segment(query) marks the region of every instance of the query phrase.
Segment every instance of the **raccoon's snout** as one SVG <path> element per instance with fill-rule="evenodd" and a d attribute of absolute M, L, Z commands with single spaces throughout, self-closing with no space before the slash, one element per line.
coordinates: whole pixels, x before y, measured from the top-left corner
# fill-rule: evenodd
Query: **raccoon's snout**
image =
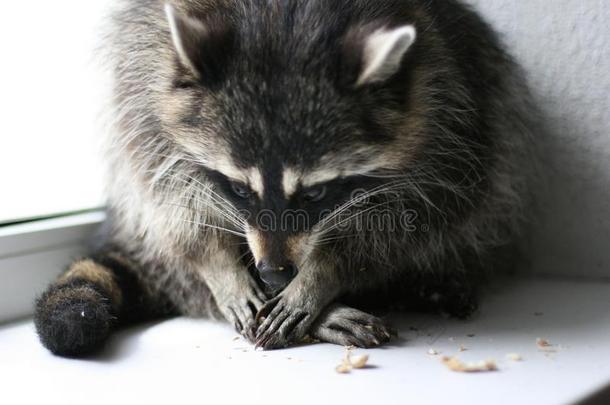
<path fill-rule="evenodd" d="M 291 263 L 287 263 L 280 265 L 274 265 L 266 260 L 261 260 L 257 265 L 257 270 L 262 281 L 268 286 L 274 289 L 283 289 L 292 281 L 297 274 L 297 269 L 295 265 Z"/>

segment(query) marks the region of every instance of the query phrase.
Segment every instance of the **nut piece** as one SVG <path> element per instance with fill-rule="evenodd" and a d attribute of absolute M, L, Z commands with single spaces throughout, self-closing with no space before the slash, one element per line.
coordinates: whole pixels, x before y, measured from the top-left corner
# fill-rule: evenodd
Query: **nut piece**
<path fill-rule="evenodd" d="M 350 346 L 351 347 L 346 347 L 346 351 L 342 363 L 335 368 L 336 372 L 343 374 L 350 373 L 354 369 L 361 369 L 365 367 L 369 359 L 369 355 L 364 355 L 352 356 L 352 351 L 354 347 Z"/>
<path fill-rule="evenodd" d="M 343 363 L 338 366 L 335 369 L 337 373 L 344 374 L 350 373 L 350 372 L 352 368 L 349 364 Z"/>
<path fill-rule="evenodd" d="M 306 335 L 301 341 L 300 343 L 305 345 L 306 343 L 307 345 L 320 343 L 321 342 L 317 339 L 315 339 L 308 335 Z"/>
<path fill-rule="evenodd" d="M 506 355 L 507 359 L 511 360 L 516 362 L 523 361 L 523 357 L 519 354 L 515 353 L 510 353 Z"/>
<path fill-rule="evenodd" d="M 431 348 L 431 349 L 428 350 L 427 354 L 433 356 L 439 355 L 440 353 L 436 350 Z"/>
<path fill-rule="evenodd" d="M 369 355 L 361 355 L 359 356 L 354 356 L 350 359 L 352 367 L 356 369 L 360 369 L 365 367 L 369 359 Z"/>
<path fill-rule="evenodd" d="M 549 342 L 548 340 L 540 338 L 536 339 L 536 343 L 539 349 L 547 354 L 557 352 L 557 347 Z"/>
<path fill-rule="evenodd" d="M 468 373 L 483 372 L 497 371 L 498 369 L 496 364 L 494 360 L 488 360 L 472 363 L 465 363 L 455 357 L 448 357 L 444 356 L 442 361 L 451 371 Z"/>

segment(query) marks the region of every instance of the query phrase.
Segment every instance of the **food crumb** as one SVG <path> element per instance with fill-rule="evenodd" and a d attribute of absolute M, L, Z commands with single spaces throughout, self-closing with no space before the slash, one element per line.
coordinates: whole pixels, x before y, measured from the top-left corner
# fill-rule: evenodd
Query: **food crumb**
<path fill-rule="evenodd" d="M 237 341 L 241 338 L 238 336 L 237 336 L 233 338 L 233 341 Z"/>
<path fill-rule="evenodd" d="M 460 351 L 458 352 L 463 352 L 468 350 L 464 345 L 460 345 L 458 350 Z"/>
<path fill-rule="evenodd" d="M 350 373 L 351 369 L 352 369 L 350 365 L 343 363 L 338 366 L 335 369 L 337 373 L 344 374 Z"/>
<path fill-rule="evenodd" d="M 442 363 L 446 365 L 451 371 L 458 372 L 468 373 L 485 372 L 497 371 L 498 369 L 495 360 L 487 360 L 471 363 L 465 363 L 455 357 L 448 357 L 446 356 L 442 358 Z"/>
<path fill-rule="evenodd" d="M 455 338 L 453 337 L 449 337 L 448 340 L 452 342 L 456 341 L 455 340 Z"/>
<path fill-rule="evenodd" d="M 548 353 L 556 352 L 557 351 L 554 345 L 552 344 L 547 340 L 542 338 L 538 338 L 536 341 L 536 345 L 538 346 L 539 350 L 544 351 Z"/>
<path fill-rule="evenodd" d="M 519 354 L 515 353 L 510 353 L 505 356 L 510 360 L 516 362 L 523 361 L 523 357 Z"/>
<path fill-rule="evenodd" d="M 354 349 L 353 345 L 346 348 L 346 352 L 341 364 L 336 367 L 335 369 L 337 373 L 344 374 L 350 373 L 354 369 L 361 369 L 365 367 L 369 359 L 369 355 L 364 355 L 352 356 L 352 350 Z"/>
<path fill-rule="evenodd" d="M 361 355 L 359 356 L 354 356 L 350 359 L 351 361 L 352 367 L 356 369 L 360 369 L 365 367 L 368 361 L 369 357 L 368 355 Z"/>
<path fill-rule="evenodd" d="M 431 348 L 431 349 L 428 350 L 427 354 L 433 356 L 439 355 L 440 353 L 436 350 Z"/>
<path fill-rule="evenodd" d="M 320 340 L 312 338 L 311 336 L 307 335 L 301 340 L 301 344 L 307 345 L 311 344 L 315 344 L 320 343 Z"/>

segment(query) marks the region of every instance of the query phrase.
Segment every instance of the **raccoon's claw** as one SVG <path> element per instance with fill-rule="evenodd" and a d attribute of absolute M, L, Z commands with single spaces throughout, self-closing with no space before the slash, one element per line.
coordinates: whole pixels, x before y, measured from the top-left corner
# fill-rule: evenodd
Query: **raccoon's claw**
<path fill-rule="evenodd" d="M 304 337 L 307 333 L 312 321 L 312 317 L 310 313 L 289 304 L 280 296 L 279 296 L 268 302 L 257 314 L 257 320 L 263 320 L 256 332 L 256 348 L 261 348 L 265 350 L 272 350 L 286 347 L 292 343 L 299 340 Z"/>
<path fill-rule="evenodd" d="M 364 348 L 369 348 L 376 347 L 388 342 L 396 333 L 380 319 L 364 312 L 346 306 L 334 305 L 325 310 L 316 321 L 310 333 L 315 338 L 325 342 L 346 346 L 354 346 Z"/>
<path fill-rule="evenodd" d="M 239 297 L 233 297 L 224 301 L 224 304 L 221 303 L 221 311 L 226 319 L 234 326 L 235 330 L 251 342 L 255 342 L 256 323 L 255 318 L 255 314 L 264 306 L 262 297 L 264 297 L 260 291 L 253 289 Z"/>
<path fill-rule="evenodd" d="M 261 324 L 261 328 L 264 322 L 271 314 L 281 299 L 281 296 L 276 296 L 276 297 L 268 301 L 261 307 L 256 315 L 255 319 L 257 323 Z"/>
<path fill-rule="evenodd" d="M 228 306 L 225 311 L 229 314 L 225 316 L 228 320 L 234 327 L 236 331 L 250 341 L 253 342 L 255 338 L 254 333 L 255 326 L 254 317 L 252 312 L 248 307 L 247 303 L 245 309 L 244 306 Z"/>

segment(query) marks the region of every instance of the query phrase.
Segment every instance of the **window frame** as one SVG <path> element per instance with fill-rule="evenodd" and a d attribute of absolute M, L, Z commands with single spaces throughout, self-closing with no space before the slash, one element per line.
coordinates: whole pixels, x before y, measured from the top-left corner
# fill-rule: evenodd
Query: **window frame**
<path fill-rule="evenodd" d="M 0 226 L 0 288 L 0 324 L 29 316 L 33 313 L 35 299 L 45 289 L 47 285 L 59 275 L 71 261 L 87 252 L 90 240 L 106 217 L 102 208 L 82 212 Z"/>

